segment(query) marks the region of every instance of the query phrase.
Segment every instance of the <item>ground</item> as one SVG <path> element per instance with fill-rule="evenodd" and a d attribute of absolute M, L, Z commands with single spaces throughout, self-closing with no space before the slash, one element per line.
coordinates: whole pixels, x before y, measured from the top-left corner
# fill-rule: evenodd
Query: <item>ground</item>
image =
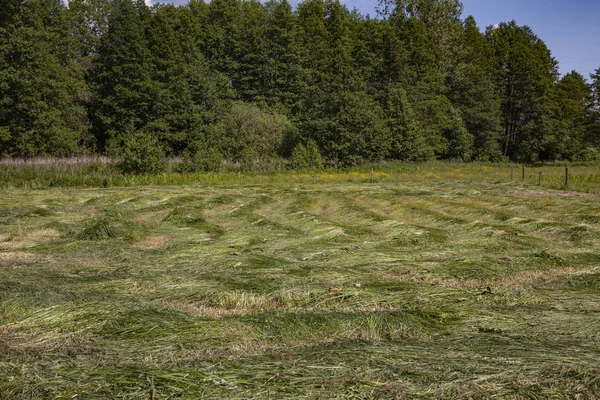
<path fill-rule="evenodd" d="M 287 183 L 238 179 L 212 185 L 31 189 L 5 189 L 0 200 L 0 398 L 109 398 L 132 399 L 204 398 L 393 398 L 599 398 L 600 390 L 600 197 L 594 193 L 571 192 L 515 183 L 443 181 L 403 182 L 367 172 L 361 179 L 305 178 Z"/>

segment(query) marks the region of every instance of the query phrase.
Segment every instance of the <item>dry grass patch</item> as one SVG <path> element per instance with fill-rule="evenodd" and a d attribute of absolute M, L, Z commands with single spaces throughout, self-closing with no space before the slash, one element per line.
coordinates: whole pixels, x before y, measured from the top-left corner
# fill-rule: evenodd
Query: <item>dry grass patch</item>
<path fill-rule="evenodd" d="M 161 304 L 166 307 L 183 311 L 195 317 L 220 318 L 237 315 L 255 315 L 275 310 L 292 310 L 305 309 L 310 304 L 314 307 L 313 302 L 318 298 L 316 293 L 297 291 L 283 291 L 267 295 L 248 292 L 225 292 L 215 293 L 204 299 L 196 301 L 185 299 L 170 299 L 161 301 Z M 320 301 L 317 301 L 317 307 Z"/>
<path fill-rule="evenodd" d="M 157 236 L 151 236 L 143 240 L 136 242 L 131 246 L 135 248 L 148 249 L 154 249 L 161 248 L 171 242 L 171 237 L 164 235 L 159 235 Z"/>
<path fill-rule="evenodd" d="M 268 203 L 264 205 L 259 208 L 254 212 L 255 214 L 265 218 L 270 218 L 274 216 L 285 216 L 285 210 L 288 206 L 288 201 L 280 200 L 276 200 L 276 201 Z"/>
<path fill-rule="evenodd" d="M 72 339 L 53 333 L 43 333 L 39 332 L 31 333 L 18 333 L 12 332 L 7 335 L 6 345 L 13 350 L 22 351 L 28 350 L 29 351 L 33 350 L 40 351 L 51 351 L 57 349 L 62 349 L 72 347 L 73 343 Z"/>
<path fill-rule="evenodd" d="M 164 216 L 168 214 L 168 211 L 160 210 L 162 211 L 156 211 L 143 213 L 136 216 L 136 219 L 141 222 L 146 223 L 158 223 Z"/>
<path fill-rule="evenodd" d="M 40 230 L 35 230 L 22 236 L 10 239 L 10 237 L 0 238 L 0 248 L 25 248 L 48 242 L 60 238 L 60 234 L 57 230 L 53 229 L 38 229 Z"/>
<path fill-rule="evenodd" d="M 183 300 L 166 300 L 161 302 L 164 307 L 184 312 L 194 317 L 219 319 L 232 316 L 247 315 L 251 314 L 247 308 L 225 308 L 205 305 Z"/>
<path fill-rule="evenodd" d="M 21 261 L 28 260 L 34 257 L 34 254 L 28 252 L 18 251 L 12 251 L 10 252 L 0 252 L 0 261 Z"/>
<path fill-rule="evenodd" d="M 209 203 L 203 210 L 203 216 L 208 219 L 217 219 L 225 217 L 228 217 L 232 214 L 251 203 L 252 201 L 248 199 L 235 198 L 230 201 L 225 201 L 221 203 Z"/>
<path fill-rule="evenodd" d="M 599 268 L 580 268 L 566 267 L 547 270 L 532 270 L 519 272 L 498 280 L 485 281 L 474 279 L 455 279 L 457 278 L 446 279 L 428 276 L 423 277 L 427 283 L 453 288 L 468 289 L 477 289 L 484 288 L 488 283 L 496 287 L 508 288 L 523 287 L 528 287 L 540 280 L 547 280 L 559 278 L 594 274 L 598 272 Z"/>
<path fill-rule="evenodd" d="M 566 191 L 548 189 L 544 190 L 537 190 L 522 188 L 514 189 L 508 191 L 507 195 L 514 197 L 531 198 L 546 197 L 565 198 L 569 198 L 598 197 L 597 195 L 589 193 L 578 192 L 574 191 Z"/>

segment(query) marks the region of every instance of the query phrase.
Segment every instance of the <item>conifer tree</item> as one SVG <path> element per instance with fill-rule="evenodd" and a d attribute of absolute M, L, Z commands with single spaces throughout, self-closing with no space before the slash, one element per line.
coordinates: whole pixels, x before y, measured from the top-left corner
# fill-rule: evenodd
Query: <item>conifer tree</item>
<path fill-rule="evenodd" d="M 387 118 L 389 127 L 391 134 L 391 141 L 390 158 L 392 159 L 413 162 L 426 161 L 434 158 L 434 152 L 432 147 L 426 143 L 425 138 L 417 121 L 414 112 L 404 89 L 397 87 L 392 87 L 387 98 Z"/>
<path fill-rule="evenodd" d="M 304 90 L 304 71 L 301 66 L 301 52 L 297 19 L 288 0 L 269 0 L 265 5 L 267 16 L 265 36 L 266 40 L 267 52 L 265 60 L 265 69 L 266 77 L 264 95 L 265 101 L 270 105 L 279 103 L 291 112 L 296 111 L 299 94 Z"/>
<path fill-rule="evenodd" d="M 150 20 L 146 32 L 147 45 L 152 59 L 151 74 L 153 92 L 157 95 L 153 100 L 151 110 L 152 120 L 148 122 L 147 129 L 153 132 L 167 147 L 170 152 L 179 153 L 186 147 L 185 142 L 190 124 L 192 99 L 187 80 L 187 66 L 181 45 L 174 31 L 171 10 L 174 6 L 158 7 Z"/>
<path fill-rule="evenodd" d="M 143 2 L 134 4 L 131 0 L 114 0 L 108 19 L 107 32 L 101 37 L 98 50 L 90 74 L 95 95 L 91 105 L 93 128 L 100 151 L 117 152 L 122 145 L 123 133 L 126 129 L 143 130 L 153 118 L 152 114 L 154 101 L 157 97 L 157 91 L 152 81 L 152 55 L 148 48 L 145 30 L 149 11 Z"/>

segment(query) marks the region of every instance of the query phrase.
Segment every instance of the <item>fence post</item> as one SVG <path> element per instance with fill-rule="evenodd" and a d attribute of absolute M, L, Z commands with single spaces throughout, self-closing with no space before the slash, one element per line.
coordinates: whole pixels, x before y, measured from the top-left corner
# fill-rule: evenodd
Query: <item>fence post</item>
<path fill-rule="evenodd" d="M 524 182 L 525 178 L 525 167 L 523 163 L 522 168 L 522 179 Z"/>
<path fill-rule="evenodd" d="M 568 167 L 565 167 L 565 187 L 568 187 L 569 175 L 569 171 Z"/>
<path fill-rule="evenodd" d="M 513 171 L 514 167 L 512 165 L 510 168 L 510 180 L 512 183 L 513 179 Z"/>
<path fill-rule="evenodd" d="M 541 185 L 542 179 L 542 172 L 539 172 L 538 181 L 538 185 Z"/>

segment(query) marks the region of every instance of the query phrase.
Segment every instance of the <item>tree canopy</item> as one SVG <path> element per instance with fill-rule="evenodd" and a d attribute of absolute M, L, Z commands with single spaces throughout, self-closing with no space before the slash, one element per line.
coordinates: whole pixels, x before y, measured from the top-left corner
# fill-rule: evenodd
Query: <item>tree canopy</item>
<path fill-rule="evenodd" d="M 319 153 L 326 165 L 346 166 L 368 161 L 395 160 L 414 162 L 431 159 L 501 161 L 590 160 L 600 155 L 600 68 L 587 78 L 574 71 L 560 77 L 557 62 L 546 45 L 530 28 L 510 21 L 482 30 L 472 16 L 465 16 L 460 0 L 381 0 L 375 20 L 347 7 L 338 0 L 303 0 L 295 10 L 287 0 L 211 0 L 192 0 L 186 5 L 157 4 L 149 8 L 143 0 L 4 0 L 0 21 L 0 156 L 37 156 L 91 153 L 121 155 L 131 150 L 131 141 L 154 145 L 167 155 L 193 157 L 218 154 L 234 160 L 293 156 L 299 165 L 321 165 L 322 161 L 305 163 L 306 153 Z"/>

